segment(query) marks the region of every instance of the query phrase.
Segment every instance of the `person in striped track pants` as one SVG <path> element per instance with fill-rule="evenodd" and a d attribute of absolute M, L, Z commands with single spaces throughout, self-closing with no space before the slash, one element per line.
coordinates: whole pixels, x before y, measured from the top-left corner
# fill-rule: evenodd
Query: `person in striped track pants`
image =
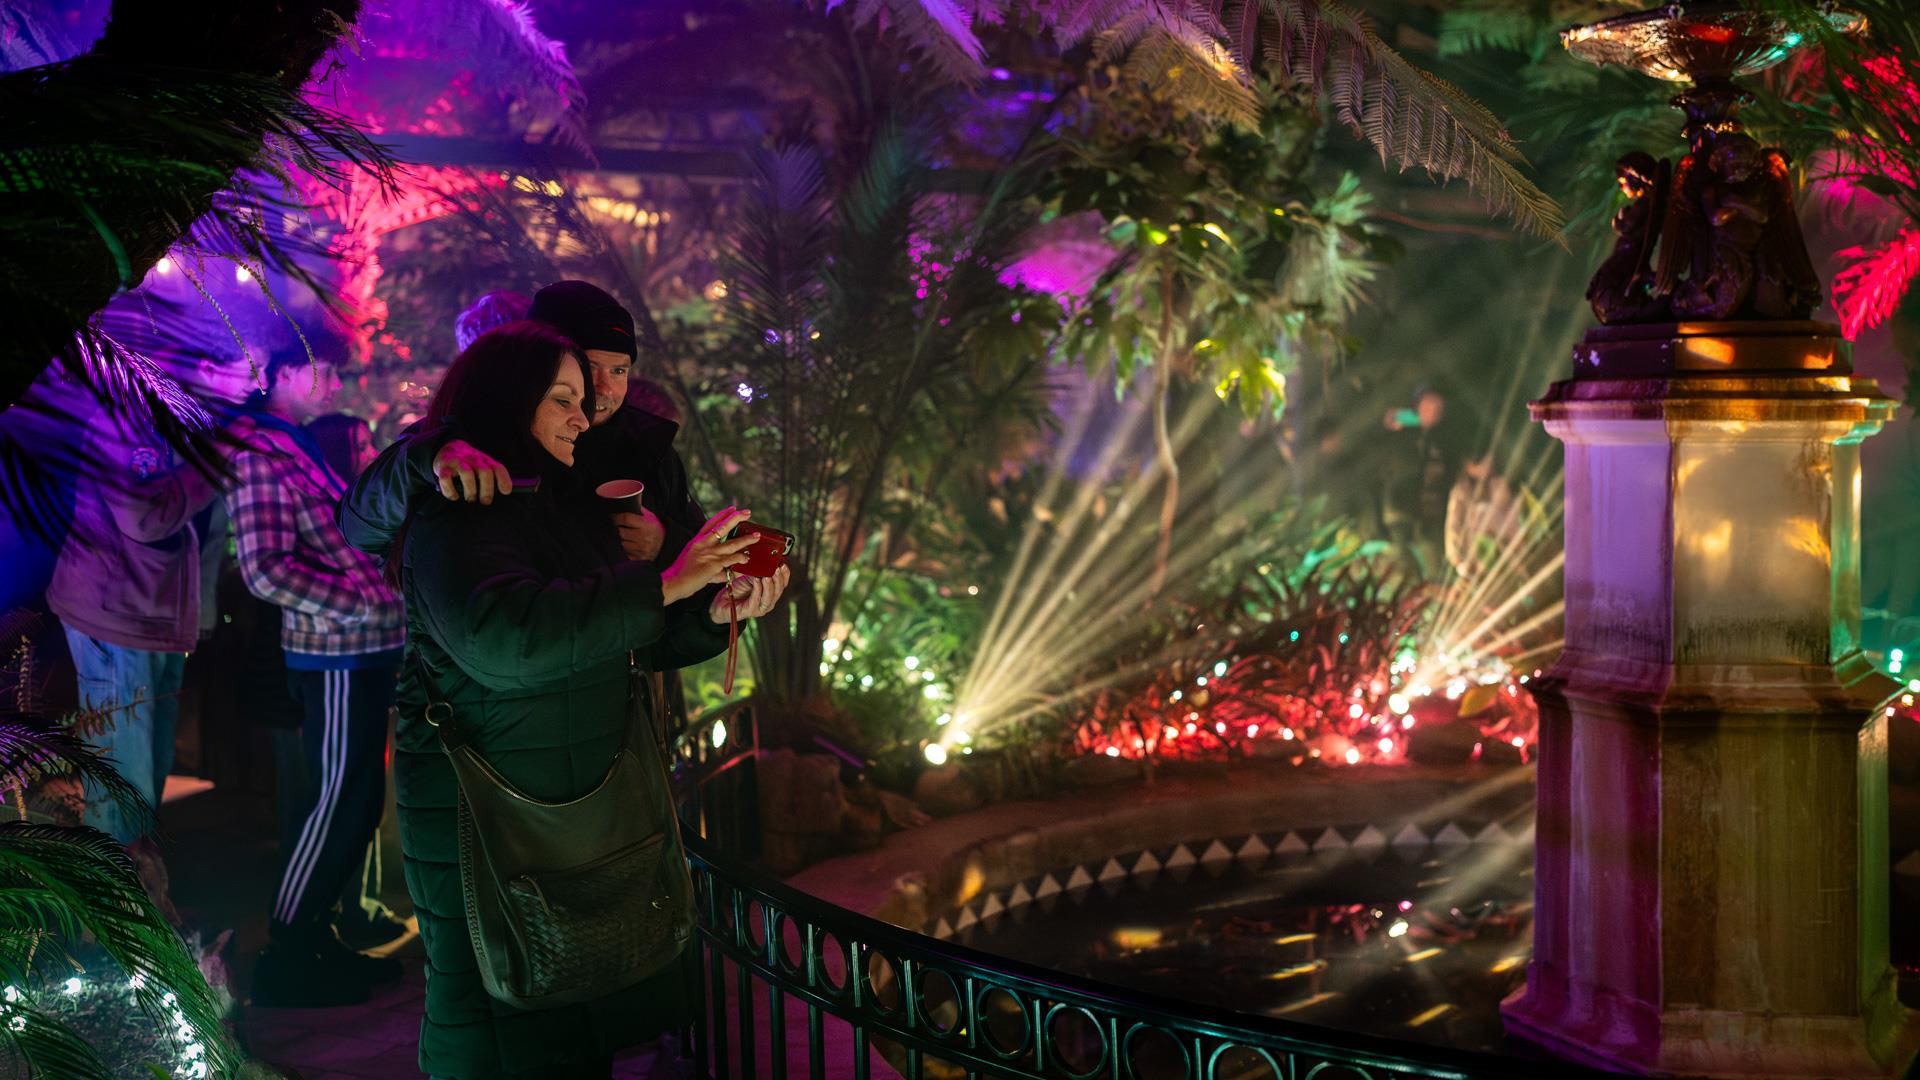
<path fill-rule="evenodd" d="M 404 607 L 372 559 L 347 544 L 334 523 L 334 509 L 347 487 L 301 424 L 325 411 L 340 383 L 331 363 L 302 349 L 276 356 L 267 367 L 268 395 L 247 448 L 234 456 L 235 486 L 227 495 L 242 575 L 252 593 L 282 609 L 282 638 L 290 690 L 302 709 L 307 772 L 304 816 L 292 848 L 284 852 L 269 925 L 271 938 L 254 971 L 252 1003 L 269 1007 L 324 1007 L 364 1002 L 375 985 L 401 977 L 399 961 L 360 954 L 341 943 L 332 926 L 334 904 L 351 874 L 357 873 L 384 806 L 386 736 L 404 638 Z"/>

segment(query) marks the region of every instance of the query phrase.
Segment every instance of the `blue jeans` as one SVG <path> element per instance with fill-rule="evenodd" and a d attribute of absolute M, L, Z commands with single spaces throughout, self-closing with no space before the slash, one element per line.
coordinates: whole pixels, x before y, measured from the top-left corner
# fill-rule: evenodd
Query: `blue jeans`
<path fill-rule="evenodd" d="M 128 648 L 103 642 L 67 627 L 66 634 L 78 678 L 79 698 L 83 709 L 105 711 L 104 727 L 91 741 L 111 758 L 120 774 L 156 808 L 173 761 L 179 694 L 183 677 L 185 655 Z M 83 822 L 128 845 L 140 835 L 103 790 L 89 780 L 84 786 L 85 804 Z"/>

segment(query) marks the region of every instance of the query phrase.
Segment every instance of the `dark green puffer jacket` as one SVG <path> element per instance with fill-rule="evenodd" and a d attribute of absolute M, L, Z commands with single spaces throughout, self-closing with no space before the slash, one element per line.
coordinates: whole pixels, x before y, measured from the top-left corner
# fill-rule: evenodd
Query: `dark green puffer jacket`
<path fill-rule="evenodd" d="M 625 561 L 605 512 L 560 477 L 534 494 L 512 496 L 488 506 L 432 499 L 419 507 L 408 527 L 402 577 L 409 618 L 409 641 L 489 762 L 517 788 L 542 801 L 565 801 L 585 794 L 602 780 L 624 736 L 630 684 L 629 651 L 647 668 L 666 669 L 700 661 L 725 650 L 727 631 L 708 617 L 706 592 L 663 612 L 660 575 L 649 563 Z M 407 886 L 415 902 L 428 958 L 427 996 L 419 1064 L 430 1076 L 474 1080 L 516 1073 L 539 1075 L 563 1062 L 599 1060 L 687 1021 L 691 1008 L 684 969 L 672 968 L 640 985 L 588 1003 L 527 1012 L 490 998 L 481 985 L 465 922 L 456 851 L 454 774 L 431 727 L 425 723 L 418 665 L 410 657 L 402 675 L 394 771 Z"/>

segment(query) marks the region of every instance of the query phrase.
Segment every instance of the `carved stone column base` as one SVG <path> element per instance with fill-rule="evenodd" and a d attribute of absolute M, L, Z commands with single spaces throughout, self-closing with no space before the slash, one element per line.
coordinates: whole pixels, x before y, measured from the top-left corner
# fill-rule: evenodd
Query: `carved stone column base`
<path fill-rule="evenodd" d="M 1563 1056 L 1630 1073 L 1677 1076 L 1894 1078 L 1913 1060 L 1920 1024 L 1897 1003 L 1888 955 L 1889 891 L 1885 700 L 1899 690 L 1858 653 L 1858 443 L 1891 414 L 1891 402 L 1847 371 L 1845 345 L 1814 324 L 1755 329 L 1725 325 L 1590 335 L 1582 377 L 1557 384 L 1532 411 L 1565 446 L 1566 648 L 1554 669 L 1532 685 L 1540 704 L 1534 950 L 1526 987 L 1503 1006 L 1511 1032 Z"/>

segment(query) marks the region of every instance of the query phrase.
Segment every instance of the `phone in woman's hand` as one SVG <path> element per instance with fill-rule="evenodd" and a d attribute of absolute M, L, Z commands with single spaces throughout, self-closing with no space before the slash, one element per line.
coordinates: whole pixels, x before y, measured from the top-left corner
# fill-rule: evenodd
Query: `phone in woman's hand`
<path fill-rule="evenodd" d="M 737 539 L 746 535 L 756 536 L 755 541 L 744 553 L 747 557 L 745 562 L 736 565 L 732 568 L 735 573 L 748 577 L 765 578 L 773 576 L 779 567 L 786 563 L 795 541 L 791 534 L 771 527 L 751 522 L 743 522 L 734 529 L 728 539 Z"/>

